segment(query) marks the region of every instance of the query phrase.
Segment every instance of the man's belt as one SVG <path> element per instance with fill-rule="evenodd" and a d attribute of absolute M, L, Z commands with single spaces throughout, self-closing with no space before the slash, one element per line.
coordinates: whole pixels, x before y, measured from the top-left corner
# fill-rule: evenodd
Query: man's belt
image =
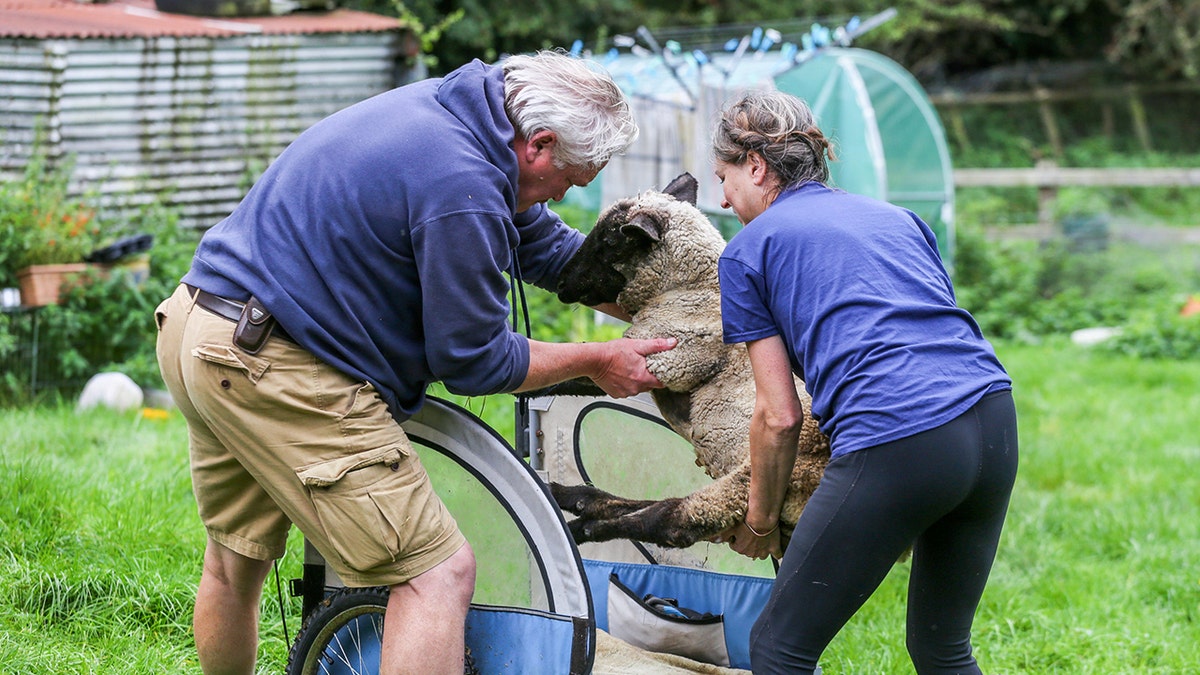
<path fill-rule="evenodd" d="M 284 330 L 265 307 L 253 296 L 245 303 L 218 296 L 198 288 L 186 285 L 197 305 L 217 315 L 235 323 L 234 342 L 238 347 L 251 354 L 257 354 L 271 336 L 295 342 Z"/>

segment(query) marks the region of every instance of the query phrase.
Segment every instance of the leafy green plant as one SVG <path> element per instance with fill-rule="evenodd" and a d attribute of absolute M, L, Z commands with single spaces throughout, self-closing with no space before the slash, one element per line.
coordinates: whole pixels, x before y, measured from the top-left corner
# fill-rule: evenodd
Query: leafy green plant
<path fill-rule="evenodd" d="M 157 283 L 137 284 L 129 272 L 119 269 L 103 279 L 93 272 L 87 282 L 74 285 L 57 304 L 44 308 L 39 318 L 40 330 L 71 336 L 57 356 L 61 378 L 70 381 L 85 380 L 96 372 L 111 370 L 126 370 L 122 366 L 127 360 L 137 366 L 126 373 L 143 385 L 161 385 L 156 368 L 147 373 L 145 359 L 153 356 L 155 328 L 153 313 L 155 307 L 163 298 L 161 285 Z"/>
<path fill-rule="evenodd" d="M 1200 359 L 1200 315 L 1183 316 L 1178 313 L 1178 302 L 1158 310 L 1141 312 L 1125 325 L 1117 335 L 1101 343 L 1102 349 L 1128 356 L 1151 359 Z"/>
<path fill-rule="evenodd" d="M 0 286 L 15 286 L 16 272 L 29 265 L 81 262 L 100 242 L 101 228 L 94 211 L 83 200 L 69 196 L 68 189 L 73 166 L 71 162 L 52 163 L 40 149 L 29 159 L 21 179 L 0 183 Z"/>
<path fill-rule="evenodd" d="M 443 16 L 432 17 L 427 21 L 416 11 L 408 6 L 412 3 L 407 3 L 403 0 L 391 0 L 393 11 L 402 24 L 412 31 L 420 43 L 420 57 L 428 67 L 436 67 L 439 61 L 438 57 L 433 53 L 437 44 L 442 38 L 446 31 L 462 20 L 466 13 L 463 8 L 456 9 Z M 426 15 L 435 10 L 422 7 L 427 10 Z"/>
<path fill-rule="evenodd" d="M 1150 348 L 1162 340 L 1177 344 L 1191 333 L 1172 323 L 1171 314 L 1178 314 L 1179 298 L 1200 287 L 1200 269 L 1185 249 L 1173 256 L 1117 242 L 1102 250 L 1078 250 L 1065 237 L 1044 242 L 1025 240 L 996 240 L 988 238 L 978 228 L 960 227 L 957 233 L 955 284 L 959 305 L 971 311 L 988 337 L 1034 341 L 1094 326 L 1127 327 L 1129 337 L 1121 338 L 1125 353 L 1134 353 L 1135 344 L 1145 346 L 1145 355 L 1198 358 L 1200 353 L 1181 344 L 1171 348 Z"/>

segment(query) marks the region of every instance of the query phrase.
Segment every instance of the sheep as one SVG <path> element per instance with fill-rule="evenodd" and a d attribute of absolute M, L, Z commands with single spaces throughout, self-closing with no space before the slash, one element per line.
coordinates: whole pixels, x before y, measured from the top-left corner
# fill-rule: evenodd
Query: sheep
<path fill-rule="evenodd" d="M 666 423 L 695 448 L 696 462 L 715 481 L 688 495 L 656 501 L 623 499 L 588 485 L 550 484 L 552 495 L 562 510 L 579 516 L 568 523 L 576 542 L 628 539 L 682 549 L 702 540 L 711 540 L 744 519 L 749 485 L 749 425 L 755 399 L 753 375 L 745 344 L 723 344 L 717 264 L 726 242 L 696 205 L 698 181 L 685 172 L 660 192 L 647 191 L 609 206 L 561 275 L 556 292 L 561 302 L 591 305 L 616 302 L 633 317 L 627 337 L 676 336 L 679 344 L 672 350 L 647 356 L 647 367 L 665 386 L 650 392 Z M 795 466 L 780 518 L 780 529 L 785 545 L 807 501 L 816 488 L 830 457 L 829 444 L 811 415 L 811 400 L 799 378 L 795 384 L 805 411 Z"/>

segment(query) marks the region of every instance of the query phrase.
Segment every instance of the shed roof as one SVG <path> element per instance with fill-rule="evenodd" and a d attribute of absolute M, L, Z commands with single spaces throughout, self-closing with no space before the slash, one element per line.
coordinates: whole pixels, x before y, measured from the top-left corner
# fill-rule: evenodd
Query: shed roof
<path fill-rule="evenodd" d="M 120 0 L 92 3 L 69 0 L 0 0 L 0 38 L 52 39 L 73 38 L 98 38 L 121 39 L 164 37 L 220 37 L 247 34 L 277 35 L 331 33 L 383 32 L 401 29 L 399 19 L 341 8 L 330 11 L 307 11 L 279 16 L 224 18 L 194 16 L 157 11 L 153 0 Z"/>

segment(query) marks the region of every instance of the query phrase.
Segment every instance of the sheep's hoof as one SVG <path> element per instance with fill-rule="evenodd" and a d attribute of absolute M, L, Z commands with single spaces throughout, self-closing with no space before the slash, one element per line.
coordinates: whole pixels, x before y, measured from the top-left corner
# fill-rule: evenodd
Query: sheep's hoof
<path fill-rule="evenodd" d="M 573 538 L 577 544 L 585 543 L 591 541 L 590 534 L 591 529 L 583 519 L 576 519 L 568 522 L 568 528 L 571 533 Z"/>
<path fill-rule="evenodd" d="M 550 484 L 553 498 L 562 510 L 575 514 L 581 513 L 592 500 L 595 488 L 585 485 L 568 486 L 555 483 Z"/>

